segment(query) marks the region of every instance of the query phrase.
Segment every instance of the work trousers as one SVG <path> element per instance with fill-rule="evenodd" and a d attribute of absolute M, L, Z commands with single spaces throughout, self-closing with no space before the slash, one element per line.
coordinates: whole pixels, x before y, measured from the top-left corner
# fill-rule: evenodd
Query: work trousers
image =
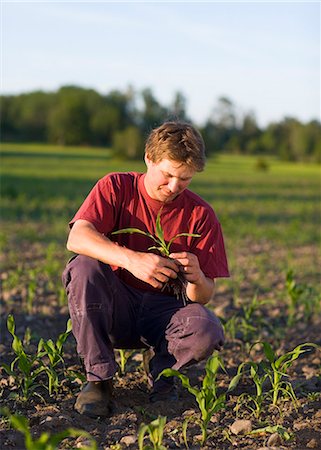
<path fill-rule="evenodd" d="M 125 284 L 115 275 L 110 266 L 89 257 L 78 255 L 69 261 L 63 273 L 63 283 L 67 293 L 73 333 L 77 343 L 77 351 L 84 361 L 87 381 L 96 381 L 105 380 L 112 377 L 118 369 L 114 354 L 114 348 L 125 349 L 135 349 L 152 347 L 155 353 L 150 365 L 152 378 L 155 380 L 160 372 L 165 368 L 172 367 L 176 370 L 209 357 L 215 349 L 219 349 L 223 345 L 224 339 L 223 329 L 217 317 L 205 307 L 195 302 L 188 302 L 186 306 L 174 296 L 165 295 L 161 293 L 142 292 Z"/>

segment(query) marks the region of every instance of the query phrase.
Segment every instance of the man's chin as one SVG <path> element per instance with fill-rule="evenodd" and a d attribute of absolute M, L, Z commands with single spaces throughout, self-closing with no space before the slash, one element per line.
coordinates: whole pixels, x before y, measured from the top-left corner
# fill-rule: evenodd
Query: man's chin
<path fill-rule="evenodd" d="M 171 201 L 175 200 L 178 195 L 179 194 L 173 194 L 169 195 L 164 195 L 162 199 L 163 202 L 166 203 L 173 202 Z"/>

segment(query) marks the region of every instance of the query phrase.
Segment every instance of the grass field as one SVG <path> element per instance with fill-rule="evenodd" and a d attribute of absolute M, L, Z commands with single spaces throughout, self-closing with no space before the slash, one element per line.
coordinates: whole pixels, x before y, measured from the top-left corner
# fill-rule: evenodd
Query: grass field
<path fill-rule="evenodd" d="M 240 249 L 245 249 L 253 242 L 264 243 L 270 247 L 286 251 L 290 259 L 299 247 L 314 246 L 316 250 L 320 247 L 320 166 L 283 163 L 273 159 L 268 160 L 269 169 L 265 171 L 256 170 L 256 158 L 231 155 L 220 155 L 208 161 L 206 171 L 195 176 L 191 188 L 209 202 L 216 212 L 222 224 L 231 265 Z M 3 144 L 2 152 L 1 203 L 2 228 L 1 241 L 5 248 L 10 248 L 10 243 L 23 241 L 52 242 L 63 247 L 67 233 L 67 224 L 98 178 L 111 171 L 144 171 L 144 164 L 139 162 L 116 161 L 111 159 L 107 149 L 77 148 L 68 148 L 52 146 Z M 309 265 L 300 268 L 301 276 L 305 277 L 309 271 L 314 272 L 315 262 L 313 254 Z M 293 257 L 294 269 L 298 265 Z M 274 260 L 273 265 L 281 262 Z M 291 262 L 287 258 L 286 265 Z"/>
<path fill-rule="evenodd" d="M 228 343 L 222 354 L 226 361 L 228 372 L 233 374 L 247 354 L 250 343 L 265 339 L 285 352 L 303 342 L 311 341 L 320 344 L 319 330 L 320 322 L 320 269 L 321 177 L 320 166 L 284 163 L 272 158 L 265 158 L 268 166 L 267 170 L 257 169 L 257 157 L 221 154 L 209 159 L 205 172 L 195 175 L 191 188 L 212 205 L 223 227 L 231 274 L 231 279 L 218 282 L 216 300 L 210 305 L 224 322 Z M 9 312 L 14 314 L 21 338 L 28 324 L 32 327 L 32 337 L 35 345 L 40 336 L 55 338 L 63 331 L 68 314 L 65 297 L 61 287 L 60 274 L 70 255 L 65 249 L 68 227 L 68 223 L 98 178 L 111 171 L 145 171 L 143 162 L 118 161 L 111 158 L 109 149 L 76 148 L 36 145 L 2 144 L 1 167 L 1 211 L 2 319 L 4 324 Z M 264 416 L 258 421 L 245 413 L 240 418 L 250 417 L 255 427 L 264 424 L 281 425 L 293 433 L 293 438 L 281 443 L 287 448 L 302 448 L 313 439 L 321 439 L 321 423 L 311 419 L 311 429 L 306 425 L 306 434 L 295 434 L 294 419 L 286 419 L 284 407 L 279 405 L 280 412 L 275 414 L 270 421 Z M 220 432 L 213 428 L 212 448 L 226 449 L 242 443 L 228 431 L 229 422 L 235 419 L 235 399 L 231 398 L 228 413 L 222 423 Z M 65 387 L 61 387 L 57 398 L 51 397 L 42 409 L 34 398 L 29 407 L 15 399 L 12 406 L 37 424 L 48 412 L 47 405 L 53 405 Z M 127 446 L 114 447 L 129 430 L 119 431 L 118 438 L 101 438 L 94 422 L 80 422 L 81 426 L 96 437 L 104 449 L 121 449 Z M 124 381 L 119 379 L 118 384 L 125 389 L 130 385 L 137 394 L 137 403 L 141 402 L 140 391 L 131 377 L 140 373 L 134 362 Z M 173 439 L 175 427 L 181 430 L 181 424 L 175 415 L 185 413 L 183 408 L 169 413 L 169 430 Z M 314 371 L 311 377 L 320 388 L 321 364 L 319 356 L 309 362 Z M 2 331 L 3 349 L 7 363 L 14 359 L 8 334 Z M 134 408 L 137 425 L 155 416 L 155 412 L 141 412 L 136 404 Z M 259 436 L 243 442 L 242 448 L 255 448 L 266 441 Z M 8 382 L 0 387 L 4 399 L 11 398 L 9 394 L 19 390 Z M 75 396 L 75 384 L 64 395 L 70 412 Z M 20 448 L 19 439 L 13 432 L 6 441 L 8 448 Z M 297 365 L 293 371 L 294 383 L 303 382 L 302 365 Z M 320 396 L 311 394 L 308 407 L 320 407 Z M 311 386 L 309 391 L 300 391 L 301 407 L 307 404 L 308 393 L 313 394 Z M 76 364 L 74 344 L 70 343 L 70 364 Z M 114 421 L 120 423 L 127 414 L 125 405 Z M 4 420 L 0 431 L 8 437 L 8 424 Z M 182 394 L 182 405 L 192 408 L 188 398 Z M 190 448 L 199 448 L 195 442 L 190 436 Z M 287 283 L 287 275 L 294 277 L 293 284 Z M 303 421 L 304 411 L 296 417 Z M 180 449 L 185 445 L 176 443 Z"/>

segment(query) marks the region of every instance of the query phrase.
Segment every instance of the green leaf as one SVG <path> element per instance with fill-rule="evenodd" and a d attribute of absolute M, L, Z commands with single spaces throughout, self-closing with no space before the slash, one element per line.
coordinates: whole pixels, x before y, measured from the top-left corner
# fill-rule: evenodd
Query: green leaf
<path fill-rule="evenodd" d="M 158 379 L 162 376 L 169 377 L 174 376 L 178 378 L 181 382 L 183 387 L 187 388 L 189 392 L 193 394 L 196 398 L 199 394 L 199 393 L 198 389 L 191 387 L 188 377 L 182 374 L 178 371 L 173 369 L 167 368 L 169 369 L 164 369 L 159 375 L 157 379 Z"/>
<path fill-rule="evenodd" d="M 172 243 L 178 238 L 182 236 L 197 237 L 201 237 L 201 235 L 200 234 L 188 233 L 184 232 L 186 233 L 180 233 L 175 236 L 174 237 L 170 239 L 169 243 L 167 245 L 168 250 L 169 250 Z"/>
<path fill-rule="evenodd" d="M 229 384 L 228 388 L 228 392 L 230 392 L 236 388 L 239 382 L 243 375 L 243 373 L 241 372 L 239 373 L 233 377 Z"/>
<path fill-rule="evenodd" d="M 151 250 L 156 250 L 160 252 L 160 253 L 164 255 L 169 256 L 169 253 L 166 248 L 162 247 L 159 247 L 153 246 L 148 248 L 149 252 Z"/>
<path fill-rule="evenodd" d="M 118 230 L 111 233 L 112 235 L 123 234 L 131 234 L 136 233 L 151 237 L 153 235 L 149 234 L 151 233 L 145 232 L 137 228 L 126 228 L 124 229 Z"/>
<path fill-rule="evenodd" d="M 276 357 L 275 353 L 272 348 L 270 344 L 267 342 L 261 342 L 261 344 L 263 347 L 264 353 L 266 357 L 269 361 L 271 363 L 273 363 L 275 361 Z"/>
<path fill-rule="evenodd" d="M 9 314 L 7 320 L 7 326 L 8 330 L 13 337 L 15 336 L 15 323 L 13 315 Z"/>
<path fill-rule="evenodd" d="M 160 209 L 157 216 L 156 221 L 156 235 L 160 242 L 164 245 L 166 245 L 165 241 L 164 240 L 164 235 L 163 228 L 162 228 L 160 219 L 161 217 L 161 213 L 163 208 L 160 208 Z"/>

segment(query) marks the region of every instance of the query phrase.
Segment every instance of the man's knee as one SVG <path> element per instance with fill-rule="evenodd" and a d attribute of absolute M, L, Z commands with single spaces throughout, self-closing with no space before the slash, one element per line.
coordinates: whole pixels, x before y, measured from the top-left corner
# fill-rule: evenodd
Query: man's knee
<path fill-rule="evenodd" d="M 224 343 L 224 335 L 223 328 L 218 318 L 209 310 L 201 305 L 193 305 L 196 311 L 190 317 L 190 331 L 194 333 L 195 339 L 195 345 L 194 349 L 195 355 L 195 359 L 199 361 L 211 355 L 214 350 L 220 350 Z"/>
<path fill-rule="evenodd" d="M 98 279 L 105 278 L 109 271 L 111 271 L 110 267 L 93 258 L 87 256 L 81 255 L 77 255 L 69 261 L 63 274 L 62 278 L 65 288 L 69 282 L 73 280 L 80 284 L 89 282 L 95 284 Z"/>
<path fill-rule="evenodd" d="M 69 264 L 70 270 L 73 276 L 91 278 L 95 277 L 100 270 L 100 264 L 98 260 L 82 255 L 77 255 Z"/>
<path fill-rule="evenodd" d="M 224 343 L 224 335 L 223 328 L 218 318 L 210 310 L 199 304 L 195 303 L 189 305 L 176 313 L 173 317 L 172 324 L 168 330 L 169 344 L 169 349 L 175 356 L 178 361 L 179 366 L 206 359 L 212 354 L 214 350 L 219 350 Z"/>

